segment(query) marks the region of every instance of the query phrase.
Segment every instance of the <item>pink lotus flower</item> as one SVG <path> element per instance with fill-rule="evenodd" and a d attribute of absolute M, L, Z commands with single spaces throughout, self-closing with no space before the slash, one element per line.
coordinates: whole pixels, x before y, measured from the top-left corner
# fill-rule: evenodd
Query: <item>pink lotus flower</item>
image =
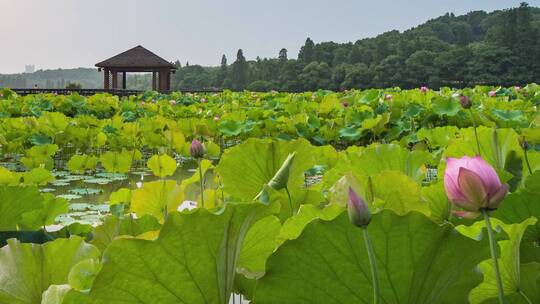
<path fill-rule="evenodd" d="M 497 94 L 496 91 L 490 91 L 488 94 L 489 97 L 496 97 Z"/>
<path fill-rule="evenodd" d="M 470 98 L 468 96 L 462 95 L 461 95 L 459 99 L 460 99 L 460 103 L 464 109 L 468 109 L 471 108 L 472 104 Z"/>
<path fill-rule="evenodd" d="M 371 219 L 371 213 L 365 201 L 349 186 L 348 212 L 351 223 L 361 228 L 366 227 L 370 223 Z"/>
<path fill-rule="evenodd" d="M 169 103 L 172 105 L 176 105 L 177 101 L 176 103 L 176 100 L 169 100 Z"/>
<path fill-rule="evenodd" d="M 141 106 L 144 106 L 145 104 L 145 102 L 143 101 L 141 101 Z"/>
<path fill-rule="evenodd" d="M 215 115 L 214 118 L 215 121 L 219 121 L 221 118 L 221 116 L 219 115 Z"/>
<path fill-rule="evenodd" d="M 444 176 L 444 186 L 448 198 L 454 205 L 463 209 L 463 211 L 454 211 L 454 215 L 467 218 L 474 218 L 479 215 L 482 209 L 489 210 L 496 210 L 508 192 L 508 184 L 502 184 L 495 170 L 484 160 L 480 156 L 472 157 L 465 156 L 459 159 L 453 158 L 447 158 L 447 165 Z"/>
<path fill-rule="evenodd" d="M 207 101 L 207 99 L 205 98 L 201 98 L 200 101 L 202 103 L 206 103 Z"/>
<path fill-rule="evenodd" d="M 195 139 L 194 139 L 191 144 L 189 148 L 190 154 L 192 157 L 197 159 L 203 157 L 206 151 L 205 148 L 201 142 Z"/>
<path fill-rule="evenodd" d="M 420 89 L 421 92 L 423 93 L 427 93 L 429 90 L 430 89 L 426 86 L 422 86 Z"/>
<path fill-rule="evenodd" d="M 520 91 L 522 89 L 521 86 L 515 86 L 514 88 L 516 91 Z"/>
<path fill-rule="evenodd" d="M 391 101 L 393 99 L 393 95 L 389 94 L 386 94 L 385 97 L 386 100 Z"/>

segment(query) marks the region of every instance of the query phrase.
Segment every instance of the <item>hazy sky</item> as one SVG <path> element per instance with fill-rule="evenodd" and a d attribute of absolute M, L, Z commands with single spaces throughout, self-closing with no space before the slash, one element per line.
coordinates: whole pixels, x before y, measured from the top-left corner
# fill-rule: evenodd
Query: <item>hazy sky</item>
<path fill-rule="evenodd" d="M 218 65 L 222 54 L 226 54 L 230 63 L 234 60 L 237 49 L 242 48 L 247 58 L 277 56 L 279 49 L 285 46 L 289 51 L 289 57 L 296 57 L 298 50 L 308 36 L 316 42 L 325 41 L 347 42 L 374 35 L 393 29 L 404 30 L 447 12 L 458 14 L 481 9 L 490 11 L 519 5 L 519 1 L 485 0 L 459 0 L 447 1 L 425 0 L 370 0 L 229 0 L 225 1 L 197 0 L 190 1 L 156 0 L 0 0 L 0 73 L 23 72 L 25 64 L 35 64 L 37 69 L 84 67 L 91 67 L 96 63 L 120 52 L 140 44 L 169 60 L 179 59 L 184 65 L 187 60 L 193 64 Z M 540 0 L 529 0 L 531 6 L 540 6 Z"/>

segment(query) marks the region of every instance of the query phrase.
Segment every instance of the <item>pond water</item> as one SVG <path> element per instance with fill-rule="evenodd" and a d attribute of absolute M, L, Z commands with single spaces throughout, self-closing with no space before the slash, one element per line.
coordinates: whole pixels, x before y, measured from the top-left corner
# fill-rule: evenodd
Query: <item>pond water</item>
<path fill-rule="evenodd" d="M 147 168 L 135 165 L 129 173 L 125 174 L 104 172 L 100 170 L 92 174 L 72 174 L 65 170 L 65 162 L 55 162 L 55 168 L 52 172 L 56 180 L 46 185 L 39 187 L 41 192 L 50 193 L 58 197 L 68 200 L 69 204 L 69 213 L 57 217 L 57 224 L 62 225 L 67 225 L 76 222 L 95 225 L 100 223 L 102 218 L 109 213 L 109 208 L 108 201 L 111 193 L 121 188 L 136 189 L 141 187 L 146 182 L 154 181 L 160 178 L 154 176 Z M 177 159 L 178 166 L 173 176 L 167 178 L 174 179 L 178 182 L 193 175 L 197 167 L 196 162 L 188 159 Z M 20 171 L 24 169 L 19 162 L 14 158 L 0 162 L 1 166 L 13 171 Z"/>

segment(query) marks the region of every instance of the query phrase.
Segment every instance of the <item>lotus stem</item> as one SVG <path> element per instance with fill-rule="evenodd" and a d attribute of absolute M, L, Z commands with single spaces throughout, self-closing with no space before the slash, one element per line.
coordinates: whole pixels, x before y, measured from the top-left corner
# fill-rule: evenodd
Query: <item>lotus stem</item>
<path fill-rule="evenodd" d="M 518 290 L 518 292 L 528 304 L 533 304 L 533 303 L 528 297 L 522 290 Z"/>
<path fill-rule="evenodd" d="M 491 255 L 496 279 L 498 290 L 498 296 L 500 304 L 504 304 L 504 291 L 502 282 L 500 274 L 499 266 L 497 256 L 497 244 L 494 238 L 493 231 L 490 219 L 489 211 L 485 209 L 481 209 L 482 213 L 484 217 L 487 229 L 489 240 Z"/>
<path fill-rule="evenodd" d="M 528 170 L 529 174 L 531 175 L 533 174 L 529 160 L 528 156 L 527 149 L 524 148 L 523 150 L 524 152 L 524 156 L 525 160 Z"/>
<path fill-rule="evenodd" d="M 477 131 L 477 127 L 472 108 L 469 108 L 470 114 L 471 114 L 471 118 L 473 125 L 474 132 L 477 146 L 477 150 L 478 156 L 481 156 L 481 152 L 479 139 Z"/>
<path fill-rule="evenodd" d="M 367 227 L 363 228 L 362 229 L 364 240 L 368 255 L 371 271 L 373 290 L 373 304 L 380 304 L 380 291 L 378 274 L 376 260 L 371 240 L 368 232 Z"/>
<path fill-rule="evenodd" d="M 294 216 L 294 211 L 293 207 L 292 200 L 288 187 L 286 185 L 285 189 L 288 196 L 289 205 L 291 210 L 291 217 Z"/>
<path fill-rule="evenodd" d="M 204 202 L 204 189 L 203 174 L 201 164 L 201 158 L 198 158 L 197 160 L 198 164 L 198 168 L 200 181 L 199 180 L 200 188 L 201 202 L 201 206 L 203 209 L 205 205 Z"/>

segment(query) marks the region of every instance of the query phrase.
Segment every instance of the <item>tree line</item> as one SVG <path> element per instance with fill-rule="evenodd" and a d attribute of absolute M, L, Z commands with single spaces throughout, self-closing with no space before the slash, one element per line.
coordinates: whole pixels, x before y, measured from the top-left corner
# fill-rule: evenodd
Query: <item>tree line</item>
<path fill-rule="evenodd" d="M 253 60 L 247 60 L 242 49 L 238 50 L 233 62 L 229 62 L 224 54 L 221 59 L 221 65 L 213 67 L 175 63 L 178 69 L 171 79 L 172 90 L 222 89 L 262 91 L 276 90 L 289 91 L 302 91 L 322 89 L 341 90 L 354 88 L 393 87 L 413 88 L 425 85 L 434 88 L 442 86 L 461 87 L 483 84 L 505 86 L 535 82 L 540 83 L 540 9 L 521 3 L 518 7 L 491 12 L 475 11 L 459 16 L 449 13 L 402 32 L 395 30 L 373 37 L 347 43 L 324 42 L 316 43 L 308 37 L 295 59 L 290 58 L 287 49 L 281 48 L 275 58 L 257 58 Z M 79 83 L 85 88 L 102 88 L 102 76 L 94 69 L 74 69 L 70 70 L 38 71 L 32 74 L 0 75 L 0 86 L 31 86 L 48 87 L 71 83 Z M 128 75 L 127 86 L 131 89 L 150 89 L 151 75 Z"/>
<path fill-rule="evenodd" d="M 479 84 L 507 85 L 540 82 L 540 9 L 531 7 L 526 3 L 522 3 L 519 7 L 487 13 L 483 11 L 475 11 L 458 17 L 450 13 L 403 32 L 390 31 L 373 38 L 368 38 L 349 43 L 320 42 L 316 44 L 309 37 L 301 48 L 297 59 L 289 59 L 287 49 L 280 49 L 277 58 L 258 58 L 252 61 L 246 61 L 243 51 L 239 49 L 234 62 L 228 66 L 227 58 L 223 55 L 220 68 L 176 63 L 179 69 L 173 78 L 173 87 L 177 89 L 224 88 L 242 90 L 266 91 L 270 90 L 301 91 L 322 89 L 341 90 L 353 88 L 388 87 L 398 86 L 408 88 L 426 85 L 432 87 L 448 86 L 461 87 Z"/>

